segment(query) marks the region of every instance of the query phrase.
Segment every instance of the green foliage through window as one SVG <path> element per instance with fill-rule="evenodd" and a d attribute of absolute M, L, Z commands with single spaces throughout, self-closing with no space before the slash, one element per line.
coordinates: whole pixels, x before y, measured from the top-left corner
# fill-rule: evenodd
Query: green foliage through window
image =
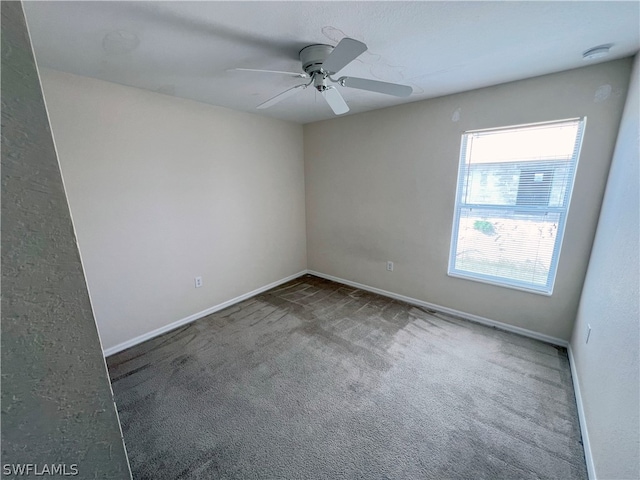
<path fill-rule="evenodd" d="M 476 220 L 474 223 L 474 229 L 479 231 L 487 235 L 491 235 L 495 234 L 495 232 L 494 227 L 492 223 L 484 220 Z"/>

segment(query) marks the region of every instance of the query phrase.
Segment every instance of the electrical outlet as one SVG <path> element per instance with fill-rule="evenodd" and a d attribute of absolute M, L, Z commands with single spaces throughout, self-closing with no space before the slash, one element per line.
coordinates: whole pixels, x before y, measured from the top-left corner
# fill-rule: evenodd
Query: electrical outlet
<path fill-rule="evenodd" d="M 387 262 L 387 268 L 386 266 L 387 271 L 393 271 L 394 269 L 394 263 L 390 261 Z"/>
<path fill-rule="evenodd" d="M 586 342 L 584 343 L 588 343 L 589 341 L 590 336 L 591 332 L 591 328 L 590 324 L 587 325 L 587 329 Z"/>
<path fill-rule="evenodd" d="M 195 278 L 195 288 L 199 288 L 202 287 L 203 283 L 202 277 L 200 276 L 196 277 Z"/>

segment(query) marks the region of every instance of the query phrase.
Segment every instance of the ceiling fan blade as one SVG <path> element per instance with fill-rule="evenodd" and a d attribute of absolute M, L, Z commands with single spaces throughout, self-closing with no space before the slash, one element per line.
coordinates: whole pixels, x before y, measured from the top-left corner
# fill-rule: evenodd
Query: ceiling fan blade
<path fill-rule="evenodd" d="M 333 111 L 336 115 L 340 115 L 348 112 L 349 108 L 341 95 L 335 87 L 330 87 L 325 90 L 321 93 Z"/>
<path fill-rule="evenodd" d="M 332 73 L 337 73 L 343 68 L 367 50 L 367 46 L 363 43 L 350 38 L 343 38 L 336 46 L 322 64 L 322 68 L 325 72 Z"/>
<path fill-rule="evenodd" d="M 237 68 L 226 70 L 229 71 L 243 71 L 250 72 L 267 73 L 271 73 L 288 75 L 300 78 L 308 78 L 308 75 L 304 73 L 289 72 L 285 71 L 264 70 L 260 69 Z"/>
<path fill-rule="evenodd" d="M 309 85 L 306 84 L 301 84 L 293 87 L 279 94 L 264 102 L 256 107 L 258 109 L 265 109 L 272 106 L 293 95 L 301 88 L 304 89 Z"/>
<path fill-rule="evenodd" d="M 339 85 L 347 87 L 365 90 L 401 97 L 407 97 L 411 95 L 413 91 L 412 87 L 404 85 L 354 77 L 343 77 L 338 80 Z"/>

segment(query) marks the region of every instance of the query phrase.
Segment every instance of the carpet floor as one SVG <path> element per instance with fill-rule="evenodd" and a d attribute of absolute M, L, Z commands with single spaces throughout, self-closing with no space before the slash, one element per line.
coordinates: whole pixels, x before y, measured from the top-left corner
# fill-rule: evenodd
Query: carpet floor
<path fill-rule="evenodd" d="M 586 469 L 567 354 L 565 349 L 307 275 L 108 358 L 108 365 L 134 479 L 539 479 L 587 479 Z"/>

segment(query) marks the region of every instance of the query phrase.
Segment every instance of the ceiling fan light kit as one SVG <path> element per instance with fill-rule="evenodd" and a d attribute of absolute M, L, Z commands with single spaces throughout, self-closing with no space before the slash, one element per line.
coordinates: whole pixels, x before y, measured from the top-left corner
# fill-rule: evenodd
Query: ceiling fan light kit
<path fill-rule="evenodd" d="M 323 97 L 336 115 L 340 115 L 349 112 L 349 107 L 336 87 L 328 82 L 344 87 L 359 89 L 401 97 L 408 97 L 412 92 L 412 88 L 409 86 L 355 77 L 341 77 L 337 80 L 331 77 L 337 73 L 367 50 L 367 46 L 363 43 L 351 38 L 343 38 L 336 47 L 330 45 L 316 44 L 307 46 L 298 52 L 304 74 L 268 70 L 246 69 L 235 69 L 243 71 L 286 74 L 304 78 L 310 78 L 309 83 L 297 85 L 277 95 L 258 105 L 257 109 L 264 109 L 272 106 L 312 85 L 314 89 L 321 93 Z"/>

